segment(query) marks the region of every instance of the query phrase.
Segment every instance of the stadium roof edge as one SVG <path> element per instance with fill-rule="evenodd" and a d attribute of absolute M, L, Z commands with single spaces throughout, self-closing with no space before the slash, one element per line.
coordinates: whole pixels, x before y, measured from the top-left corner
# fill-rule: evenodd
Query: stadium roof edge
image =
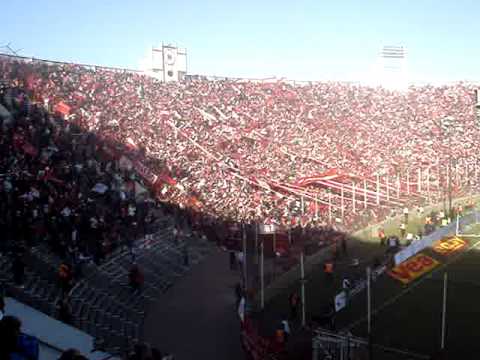
<path fill-rule="evenodd" d="M 372 85 L 367 82 L 351 80 L 299 80 L 287 79 L 283 77 L 251 78 L 234 77 L 210 75 L 187 74 L 186 77 L 194 79 L 205 79 L 211 81 L 223 81 L 227 80 L 240 82 L 244 81 L 268 83 L 269 82 L 284 82 L 295 86 L 299 86 L 320 83 L 338 83 L 359 85 L 371 87 L 377 87 L 377 85 Z M 108 71 L 127 72 L 149 75 L 142 70 L 87 64 L 63 61 L 43 59 L 39 58 L 16 55 L 0 52 L 0 57 L 6 57 L 23 61 L 36 61 L 51 64 L 76 65 L 88 68 L 110 70 Z M 453 81 L 414 81 L 409 83 L 408 86 L 424 86 L 433 85 L 437 86 L 458 84 L 460 83 L 480 86 L 480 81 L 464 80 L 457 80 Z"/>

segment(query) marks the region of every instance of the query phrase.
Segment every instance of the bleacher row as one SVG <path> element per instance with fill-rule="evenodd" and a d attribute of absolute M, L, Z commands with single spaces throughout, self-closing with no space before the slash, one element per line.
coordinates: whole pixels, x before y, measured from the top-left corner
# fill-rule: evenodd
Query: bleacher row
<path fill-rule="evenodd" d="M 73 325 L 94 337 L 98 348 L 113 353 L 117 353 L 131 347 L 136 342 L 142 340 L 142 327 L 147 307 L 172 286 L 178 278 L 185 274 L 192 266 L 198 263 L 209 253 L 211 246 L 197 238 L 191 233 L 179 241 L 174 241 L 172 221 L 161 220 L 153 240 L 139 239 L 133 247 L 134 257 L 130 249 L 119 249 L 105 262 L 98 266 L 93 263 L 86 264 L 83 269 L 84 277 L 76 283 L 69 294 L 73 318 Z M 10 274 L 11 262 L 8 256 L 0 255 L 0 282 L 4 284 L 8 293 L 17 299 L 52 316 L 56 316 L 56 304 L 59 300 L 61 292 L 58 285 L 57 269 L 62 263 L 61 259 L 49 251 L 46 246 L 40 245 L 31 249 L 26 256 L 26 266 L 24 288 L 16 287 Z M 133 292 L 128 283 L 128 275 L 133 259 L 144 274 L 145 281 L 141 293 Z M 188 250 L 188 265 L 184 264 L 185 245 Z"/>

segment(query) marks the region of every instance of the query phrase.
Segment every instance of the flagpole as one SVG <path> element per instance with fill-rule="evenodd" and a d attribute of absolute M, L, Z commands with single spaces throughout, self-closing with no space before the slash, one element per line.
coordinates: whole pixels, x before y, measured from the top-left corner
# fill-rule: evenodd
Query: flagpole
<path fill-rule="evenodd" d="M 407 194 L 410 195 L 410 180 L 409 169 L 407 169 L 406 179 L 407 187 Z"/>
<path fill-rule="evenodd" d="M 478 181 L 478 177 L 477 179 L 478 173 L 478 159 L 475 163 L 474 170 L 474 177 L 475 185 L 477 185 Z"/>
<path fill-rule="evenodd" d="M 254 237 L 255 245 L 255 249 L 254 262 L 256 266 L 258 263 L 258 224 L 255 220 L 255 239 Z"/>
<path fill-rule="evenodd" d="M 368 208 L 367 207 L 367 182 L 365 178 L 364 183 L 364 209 Z"/>
<path fill-rule="evenodd" d="M 331 196 L 331 192 L 328 192 L 328 201 L 329 211 L 328 209 L 329 213 L 329 221 L 331 224 L 332 220 L 332 209 Z"/>
<path fill-rule="evenodd" d="M 306 314 L 305 287 L 305 282 L 304 261 L 304 253 L 302 250 L 300 259 L 301 271 L 301 291 L 302 311 L 302 326 L 305 327 L 306 323 Z"/>
<path fill-rule="evenodd" d="M 390 201 L 390 196 L 389 181 L 389 177 L 387 172 L 386 177 L 386 191 L 387 201 Z"/>
<path fill-rule="evenodd" d="M 344 188 L 342 183 L 341 192 L 341 211 L 342 221 L 343 223 L 344 213 Z"/>
<path fill-rule="evenodd" d="M 430 204 L 430 167 L 428 167 L 427 170 L 427 184 L 426 182 L 427 190 L 428 201 Z"/>
<path fill-rule="evenodd" d="M 353 209 L 353 213 L 356 213 L 356 198 L 355 200 L 356 187 L 355 182 L 352 182 L 352 198 L 353 206 L 352 204 Z"/>
<path fill-rule="evenodd" d="M 368 340 L 369 350 L 369 360 L 373 359 L 372 335 L 372 330 L 371 307 L 372 303 L 371 292 L 371 268 L 367 266 L 366 270 L 367 282 L 367 320 L 368 318 L 367 327 Z"/>
<path fill-rule="evenodd" d="M 264 244 L 263 239 L 260 244 L 260 302 L 261 308 L 263 311 L 264 305 Z"/>
<path fill-rule="evenodd" d="M 247 243 L 246 234 L 245 225 L 246 224 L 242 223 L 242 232 L 243 252 L 243 264 L 244 282 L 244 286 L 245 290 L 246 290 L 248 286 L 247 275 Z"/>
<path fill-rule="evenodd" d="M 301 209 L 302 219 L 304 215 L 304 198 L 302 194 L 301 199 Z"/>
<path fill-rule="evenodd" d="M 422 189 L 422 183 L 421 185 L 422 177 L 421 178 L 422 174 L 421 168 L 419 168 L 417 174 L 418 179 L 417 182 L 417 192 L 421 193 Z"/>
<path fill-rule="evenodd" d="M 401 174 L 397 173 L 397 199 L 400 199 L 400 190 L 401 184 L 400 175 Z"/>
<path fill-rule="evenodd" d="M 460 235 L 459 234 L 459 215 L 457 212 L 456 221 L 456 236 Z"/>
<path fill-rule="evenodd" d="M 446 271 L 444 274 L 444 278 L 443 299 L 442 320 L 441 350 L 442 348 L 442 351 L 445 347 L 446 327 L 446 311 L 447 293 L 448 275 Z"/>

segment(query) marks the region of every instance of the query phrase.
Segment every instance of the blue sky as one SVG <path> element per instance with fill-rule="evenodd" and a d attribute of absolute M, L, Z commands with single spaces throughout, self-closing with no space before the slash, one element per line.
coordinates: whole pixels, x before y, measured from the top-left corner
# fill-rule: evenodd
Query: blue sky
<path fill-rule="evenodd" d="M 93 64 L 137 68 L 149 47 L 165 41 L 188 49 L 189 73 L 261 78 L 273 76 L 302 80 L 342 79 L 358 80 L 367 77 L 382 45 L 405 45 L 408 52 L 408 67 L 411 79 L 417 81 L 480 80 L 480 46 L 476 45 L 480 30 L 480 1 L 468 0 L 396 0 L 358 0 L 300 0 L 292 1 L 272 0 L 242 1 L 198 0 L 143 1 L 112 0 L 25 0 L 2 3 L 0 45 L 10 42 L 22 55 Z"/>

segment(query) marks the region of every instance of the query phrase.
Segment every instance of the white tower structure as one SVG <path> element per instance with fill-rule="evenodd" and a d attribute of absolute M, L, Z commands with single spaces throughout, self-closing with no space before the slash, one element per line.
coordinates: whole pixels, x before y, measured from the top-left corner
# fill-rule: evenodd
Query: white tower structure
<path fill-rule="evenodd" d="M 375 69 L 374 82 L 378 85 L 391 89 L 403 90 L 408 88 L 409 78 L 406 59 L 406 48 L 403 46 L 383 46 L 380 52 Z"/>
<path fill-rule="evenodd" d="M 187 53 L 186 49 L 177 47 L 173 45 L 167 45 L 163 44 L 159 47 L 152 47 L 143 63 L 144 72 L 148 75 L 152 76 L 162 81 L 167 82 L 181 81 L 184 79 L 187 72 Z"/>

